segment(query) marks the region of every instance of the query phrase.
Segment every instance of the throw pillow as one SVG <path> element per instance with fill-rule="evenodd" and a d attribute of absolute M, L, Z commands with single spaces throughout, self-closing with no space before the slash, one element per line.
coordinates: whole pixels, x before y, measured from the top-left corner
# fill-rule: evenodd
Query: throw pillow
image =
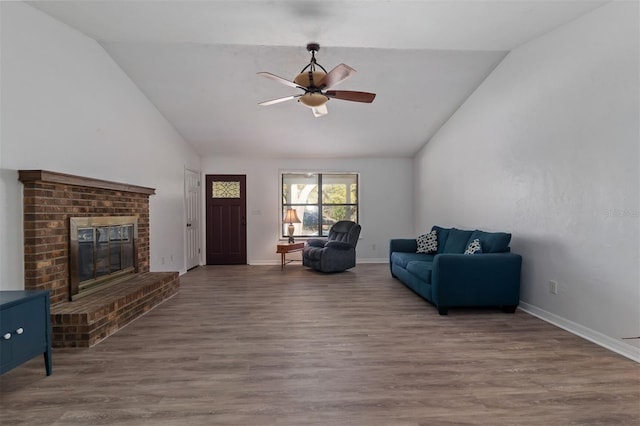
<path fill-rule="evenodd" d="M 432 254 L 437 252 L 438 248 L 437 231 L 433 230 L 430 233 L 418 236 L 417 239 L 417 253 L 421 253 Z"/>
<path fill-rule="evenodd" d="M 482 252 L 482 248 L 479 239 L 474 239 L 467 247 L 467 248 L 464 253 L 465 254 L 481 254 Z"/>

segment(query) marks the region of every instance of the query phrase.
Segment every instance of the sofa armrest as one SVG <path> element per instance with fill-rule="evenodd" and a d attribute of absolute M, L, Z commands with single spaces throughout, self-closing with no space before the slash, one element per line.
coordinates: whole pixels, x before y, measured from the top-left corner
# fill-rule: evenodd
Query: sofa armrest
<path fill-rule="evenodd" d="M 394 252 L 411 252 L 415 253 L 417 250 L 417 243 L 416 239 L 391 239 L 390 242 L 389 255 Z"/>
<path fill-rule="evenodd" d="M 325 244 L 326 249 L 327 248 L 328 248 L 340 250 L 344 251 L 352 249 L 353 247 L 352 245 L 346 242 L 338 241 L 330 241 Z"/>
<path fill-rule="evenodd" d="M 393 252 L 402 252 L 413 253 L 417 252 L 417 239 L 391 239 L 389 249 L 389 266 L 391 271 L 391 275 L 395 277 L 393 273 L 393 266 L 391 261 L 391 257 Z"/>
<path fill-rule="evenodd" d="M 435 305 L 444 307 L 460 305 L 474 306 L 491 305 L 517 306 L 519 302 L 521 269 L 522 259 L 520 255 L 512 253 L 491 253 L 470 255 L 460 254 L 444 254 L 436 255 L 433 262 L 432 279 L 432 291 Z"/>

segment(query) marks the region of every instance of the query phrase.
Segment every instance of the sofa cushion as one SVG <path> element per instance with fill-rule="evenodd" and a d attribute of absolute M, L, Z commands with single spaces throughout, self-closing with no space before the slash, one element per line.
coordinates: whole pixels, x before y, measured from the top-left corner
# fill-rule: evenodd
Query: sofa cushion
<path fill-rule="evenodd" d="M 487 232 L 478 230 L 474 230 L 468 241 L 470 242 L 478 238 L 482 247 L 483 253 L 501 253 L 509 251 L 509 245 L 511 237 L 511 233 L 497 232 Z"/>
<path fill-rule="evenodd" d="M 391 262 L 402 267 L 406 269 L 409 262 L 414 261 L 432 261 L 435 255 L 431 255 L 419 253 L 395 252 L 391 253 Z"/>
<path fill-rule="evenodd" d="M 437 233 L 438 245 L 438 249 L 437 253 L 440 254 L 444 252 L 444 247 L 446 243 L 449 234 L 450 228 L 444 228 L 437 226 L 433 226 L 431 231 L 436 231 Z"/>
<path fill-rule="evenodd" d="M 477 238 L 470 242 L 465 251 L 464 254 L 479 254 L 483 253 L 482 247 L 480 242 Z"/>
<path fill-rule="evenodd" d="M 453 254 L 463 254 L 469 242 L 469 240 L 474 231 L 467 231 L 453 228 L 448 232 L 448 236 L 442 253 Z"/>
<path fill-rule="evenodd" d="M 417 277 L 422 281 L 428 284 L 432 283 L 431 282 L 431 278 L 433 265 L 433 262 L 429 261 L 410 261 L 407 265 L 406 270 Z"/>
<path fill-rule="evenodd" d="M 418 236 L 416 240 L 417 240 L 417 253 L 424 253 L 429 254 L 436 253 L 438 248 L 437 231 L 433 230 L 430 233 Z"/>

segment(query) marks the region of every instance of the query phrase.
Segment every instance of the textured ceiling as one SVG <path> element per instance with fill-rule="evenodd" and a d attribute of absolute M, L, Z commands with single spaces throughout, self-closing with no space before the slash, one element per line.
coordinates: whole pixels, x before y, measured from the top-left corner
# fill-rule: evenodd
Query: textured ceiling
<path fill-rule="evenodd" d="M 474 1 L 69 1 L 27 2 L 44 12 L 97 40 L 171 123 L 201 155 L 285 157 L 380 157 L 413 155 L 455 111 L 510 50 L 607 2 L 599 1 Z M 312 40 L 322 44 L 316 60 L 328 70 L 343 62 L 359 71 L 337 89 L 368 91 L 378 93 L 372 105 L 336 100 L 328 101 L 329 115 L 315 119 L 308 108 L 294 101 L 265 107 L 256 105 L 262 101 L 299 93 L 296 89 L 256 76 L 258 71 L 267 71 L 290 80 L 308 63 L 310 56 L 304 46 Z"/>

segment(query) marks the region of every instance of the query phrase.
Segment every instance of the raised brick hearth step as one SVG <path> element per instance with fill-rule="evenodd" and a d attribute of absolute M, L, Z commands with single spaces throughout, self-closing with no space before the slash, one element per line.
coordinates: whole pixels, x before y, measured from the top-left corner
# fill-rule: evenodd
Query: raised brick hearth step
<path fill-rule="evenodd" d="M 52 305 L 51 310 L 52 338 L 54 347 L 91 347 L 177 293 L 179 286 L 178 272 L 148 272 L 134 275 L 130 278 L 72 302 L 63 302 Z"/>

